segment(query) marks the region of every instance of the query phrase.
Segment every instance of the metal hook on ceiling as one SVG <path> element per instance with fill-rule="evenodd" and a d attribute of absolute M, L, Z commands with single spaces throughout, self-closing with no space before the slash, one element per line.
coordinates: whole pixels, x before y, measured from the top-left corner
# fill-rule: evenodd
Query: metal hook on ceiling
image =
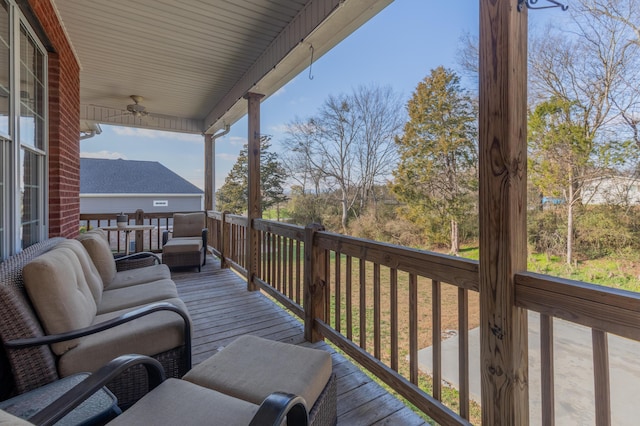
<path fill-rule="evenodd" d="M 310 60 L 309 73 L 309 80 L 313 80 L 314 78 L 314 76 L 312 74 L 312 69 L 314 57 L 314 48 L 312 44 L 310 44 L 311 56 Z"/>
<path fill-rule="evenodd" d="M 556 0 L 545 0 L 553 4 L 546 6 L 533 6 L 540 0 L 518 0 L 518 4 L 517 8 L 519 12 L 525 7 L 529 9 L 544 9 L 560 7 L 562 11 L 566 11 L 570 6 L 563 4 Z"/>

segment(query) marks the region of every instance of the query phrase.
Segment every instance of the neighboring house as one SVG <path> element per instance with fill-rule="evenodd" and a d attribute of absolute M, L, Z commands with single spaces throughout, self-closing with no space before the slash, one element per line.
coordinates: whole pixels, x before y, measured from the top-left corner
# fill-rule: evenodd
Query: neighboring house
<path fill-rule="evenodd" d="M 582 202 L 586 205 L 601 205 L 605 204 L 618 205 L 636 205 L 640 204 L 640 180 L 637 178 L 621 176 L 610 176 L 592 180 L 586 183 L 582 190 Z"/>
<path fill-rule="evenodd" d="M 202 211 L 204 207 L 204 192 L 194 185 L 158 162 L 85 158 L 80 158 L 80 214 L 103 213 L 134 212 L 140 208 L 145 212 L 163 212 Z"/>

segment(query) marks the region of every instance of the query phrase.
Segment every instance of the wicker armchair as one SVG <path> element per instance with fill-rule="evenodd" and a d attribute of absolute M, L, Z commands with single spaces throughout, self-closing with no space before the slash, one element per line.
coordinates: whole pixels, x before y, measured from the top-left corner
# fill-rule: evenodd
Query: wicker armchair
<path fill-rule="evenodd" d="M 285 423 L 290 426 L 307 426 L 309 421 L 304 399 L 300 396 L 279 392 L 272 393 L 258 406 L 229 395 L 194 384 L 185 380 L 172 379 L 166 380 L 162 367 L 155 359 L 138 355 L 124 355 L 113 360 L 28 420 L 34 424 L 45 425 L 53 424 L 69 413 L 83 401 L 98 391 L 107 383 L 132 366 L 141 365 L 145 367 L 148 377 L 148 394 L 126 411 L 107 424 L 200 424 L 280 426 Z"/>
<path fill-rule="evenodd" d="M 204 212 L 197 212 L 193 213 L 176 213 L 173 217 L 173 228 L 172 237 L 169 239 L 169 232 L 165 230 L 163 233 L 163 241 L 162 262 L 170 267 L 198 267 L 198 271 L 201 271 L 201 266 L 206 263 L 207 237 L 207 232 L 205 220 L 206 217 Z"/>

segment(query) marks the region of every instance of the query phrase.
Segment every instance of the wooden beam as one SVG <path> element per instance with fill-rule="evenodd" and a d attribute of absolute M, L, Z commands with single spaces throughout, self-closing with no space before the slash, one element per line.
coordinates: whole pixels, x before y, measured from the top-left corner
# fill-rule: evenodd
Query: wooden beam
<path fill-rule="evenodd" d="M 247 216 L 248 220 L 247 233 L 247 247 L 246 251 L 247 267 L 247 275 L 248 291 L 254 291 L 258 289 L 254 282 L 254 277 L 257 276 L 260 259 L 259 232 L 254 228 L 254 220 L 262 218 L 260 187 L 260 101 L 263 95 L 255 93 L 247 93 L 245 96 L 248 102 L 248 205 Z"/>
<path fill-rule="evenodd" d="M 214 166 L 215 156 L 214 152 L 215 148 L 214 144 L 213 135 L 209 134 L 204 134 L 205 141 L 204 145 L 205 175 L 204 190 L 205 194 L 204 198 L 205 210 L 208 211 L 215 210 L 215 192 L 213 176 L 214 176 Z"/>
<path fill-rule="evenodd" d="M 528 425 L 528 351 L 526 310 L 515 307 L 515 274 L 526 269 L 526 167 L 527 163 L 526 146 L 527 124 L 526 110 L 527 100 L 527 10 L 517 11 L 517 0 L 480 1 L 479 94 L 479 172 L 480 258 L 479 265 L 481 356 L 482 423 L 489 425 Z"/>

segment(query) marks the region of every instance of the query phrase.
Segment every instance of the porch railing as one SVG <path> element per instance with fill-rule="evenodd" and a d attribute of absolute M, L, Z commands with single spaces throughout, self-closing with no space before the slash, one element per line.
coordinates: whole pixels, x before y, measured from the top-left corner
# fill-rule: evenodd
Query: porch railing
<path fill-rule="evenodd" d="M 440 424 L 466 424 L 470 415 L 469 329 L 478 325 L 478 312 L 469 308 L 478 305 L 478 262 L 449 256 L 330 233 L 313 226 L 303 227 L 256 219 L 253 226 L 259 232 L 260 254 L 254 283 L 304 320 L 308 339 L 326 338 Z M 611 333 L 640 342 L 640 294 L 527 272 L 517 274 L 515 304 L 519 307 L 540 313 L 541 381 L 541 424 L 553 425 L 555 405 L 553 319 L 558 318 L 590 328 L 592 333 L 593 371 L 595 395 L 594 406 L 596 425 L 612 424 L 607 335 Z M 246 252 L 247 219 L 239 216 L 209 212 L 208 227 L 216 237 L 211 239 L 214 252 L 226 262 L 246 275 Z M 458 341 L 459 392 L 456 412 L 442 404 L 442 335 L 453 330 L 442 330 L 442 315 L 451 315 L 451 308 L 455 311 Z M 431 377 L 419 373 L 418 349 L 431 345 L 432 360 Z"/>
<path fill-rule="evenodd" d="M 135 236 L 132 234 L 130 241 L 135 247 L 135 251 L 145 251 L 160 252 L 162 249 L 162 234 L 164 230 L 170 230 L 172 223 L 172 219 L 174 212 L 152 213 L 145 212 L 140 209 L 134 212 L 127 213 L 129 224 L 136 225 L 154 225 L 154 228 L 146 231 L 135 231 Z M 104 226 L 115 226 L 117 213 L 100 213 L 96 214 L 80 214 L 80 226 L 81 230 L 87 230 Z M 125 242 L 126 240 L 124 231 L 107 231 L 108 238 L 112 249 L 118 252 L 126 252 Z"/>

